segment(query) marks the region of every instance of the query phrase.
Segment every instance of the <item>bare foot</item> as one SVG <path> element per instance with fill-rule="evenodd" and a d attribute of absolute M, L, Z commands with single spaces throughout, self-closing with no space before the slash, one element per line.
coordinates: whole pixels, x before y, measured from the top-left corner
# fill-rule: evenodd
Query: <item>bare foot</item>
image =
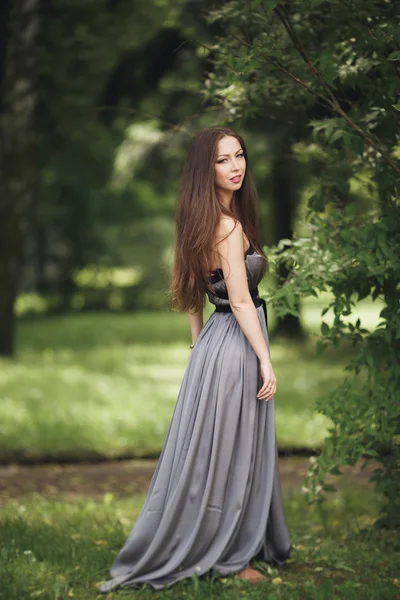
<path fill-rule="evenodd" d="M 266 580 L 267 578 L 266 576 L 251 567 L 246 567 L 246 568 L 242 570 L 237 574 L 240 579 L 249 581 L 251 583 L 256 583 L 262 580 Z"/>

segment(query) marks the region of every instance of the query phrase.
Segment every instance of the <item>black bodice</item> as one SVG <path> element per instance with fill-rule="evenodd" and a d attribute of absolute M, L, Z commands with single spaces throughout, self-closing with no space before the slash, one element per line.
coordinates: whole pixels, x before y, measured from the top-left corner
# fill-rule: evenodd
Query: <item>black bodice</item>
<path fill-rule="evenodd" d="M 250 245 L 244 256 L 249 290 L 254 291 L 263 278 L 266 269 L 265 258 L 256 252 L 252 246 Z M 229 298 L 223 274 L 222 269 L 218 268 L 208 280 L 214 285 L 214 293 L 207 291 L 207 294 L 210 302 L 215 305 L 229 305 Z"/>

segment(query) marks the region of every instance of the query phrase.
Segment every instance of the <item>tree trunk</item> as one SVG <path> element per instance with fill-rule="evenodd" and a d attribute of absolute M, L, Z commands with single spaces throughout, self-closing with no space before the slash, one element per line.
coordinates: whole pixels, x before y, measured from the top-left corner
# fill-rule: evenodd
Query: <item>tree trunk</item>
<path fill-rule="evenodd" d="M 292 239 L 293 235 L 293 226 L 299 201 L 298 184 L 296 174 L 297 166 L 290 147 L 284 144 L 275 156 L 272 166 L 272 173 L 273 187 L 272 191 L 274 200 L 274 232 L 276 236 L 275 243 L 278 243 L 280 239 Z M 274 331 L 274 335 L 283 335 L 288 337 L 301 339 L 305 337 L 304 331 L 298 318 L 289 314 L 278 320 Z M 289 273 L 287 268 L 280 267 L 279 278 L 278 284 L 283 284 L 287 278 Z"/>
<path fill-rule="evenodd" d="M 14 348 L 14 307 L 18 288 L 21 260 L 21 252 L 27 225 L 27 210 L 31 201 L 32 179 L 32 171 L 30 163 L 30 153 L 33 129 L 32 124 L 35 100 L 33 79 L 36 35 L 38 29 L 37 0 L 10 0 L 9 4 L 8 17 L 8 26 L 3 65 L 1 71 L 3 75 L 1 84 L 2 110 L 0 125 L 0 355 L 13 356 Z"/>

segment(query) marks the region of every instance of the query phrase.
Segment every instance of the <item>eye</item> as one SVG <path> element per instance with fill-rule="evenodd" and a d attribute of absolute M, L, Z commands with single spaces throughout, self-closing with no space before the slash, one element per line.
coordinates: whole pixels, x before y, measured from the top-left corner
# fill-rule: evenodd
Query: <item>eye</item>
<path fill-rule="evenodd" d="M 228 159 L 221 159 L 216 162 L 219 164 L 220 164 L 226 161 Z"/>
<path fill-rule="evenodd" d="M 242 152 L 238 154 L 237 157 L 237 158 L 242 157 L 244 157 L 244 153 Z"/>

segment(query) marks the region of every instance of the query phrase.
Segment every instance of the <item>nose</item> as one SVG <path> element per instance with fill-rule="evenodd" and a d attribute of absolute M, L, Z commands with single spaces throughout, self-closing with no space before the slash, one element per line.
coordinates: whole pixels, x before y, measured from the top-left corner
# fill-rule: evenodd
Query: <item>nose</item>
<path fill-rule="evenodd" d="M 238 171 L 239 169 L 238 164 L 235 158 L 234 160 L 233 158 L 232 163 L 232 170 L 234 171 Z"/>

